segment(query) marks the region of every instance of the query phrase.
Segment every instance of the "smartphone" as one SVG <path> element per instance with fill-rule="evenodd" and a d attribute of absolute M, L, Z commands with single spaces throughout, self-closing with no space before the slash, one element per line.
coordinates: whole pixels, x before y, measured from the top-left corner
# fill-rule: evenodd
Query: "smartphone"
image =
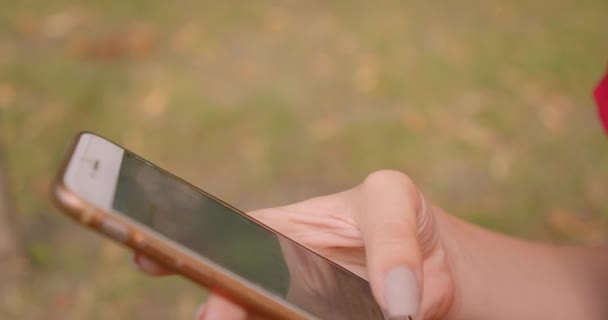
<path fill-rule="evenodd" d="M 83 132 L 76 137 L 54 182 L 52 195 L 59 208 L 82 225 L 150 257 L 162 265 L 195 282 L 240 304 L 250 311 L 272 319 L 384 319 L 381 308 L 376 304 L 367 281 L 312 251 L 211 195 L 172 175 L 111 141 L 89 132 Z"/>

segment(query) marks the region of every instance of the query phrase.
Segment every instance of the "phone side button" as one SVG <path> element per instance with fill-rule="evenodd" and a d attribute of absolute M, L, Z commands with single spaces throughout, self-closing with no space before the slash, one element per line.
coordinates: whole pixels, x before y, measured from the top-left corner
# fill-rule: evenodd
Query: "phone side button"
<path fill-rule="evenodd" d="M 127 227 L 115 221 L 109 219 L 105 219 L 101 222 L 100 227 L 101 231 L 112 238 L 123 243 L 127 243 L 130 237 L 129 231 Z"/>

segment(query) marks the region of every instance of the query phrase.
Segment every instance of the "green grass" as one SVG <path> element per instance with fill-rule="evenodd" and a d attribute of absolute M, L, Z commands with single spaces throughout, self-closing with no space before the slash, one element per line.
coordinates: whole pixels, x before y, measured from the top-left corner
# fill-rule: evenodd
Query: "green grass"
<path fill-rule="evenodd" d="M 590 91 L 608 65 L 608 3 L 603 0 L 556 0 L 432 3 L 421 1 L 383 1 L 379 3 L 342 1 L 277 5 L 266 2 L 242 2 L 235 4 L 213 1 L 90 1 L 82 2 L 29 0 L 4 4 L 0 13 L 0 143 L 7 149 L 20 233 L 33 266 L 31 275 L 17 295 L 22 298 L 1 304 L 0 318 L 51 319 L 188 318 L 202 294 L 189 283 L 172 278 L 152 282 L 129 270 L 126 253 L 64 219 L 49 205 L 48 188 L 70 138 L 79 130 L 93 130 L 116 141 L 244 210 L 275 205 L 350 187 L 378 168 L 395 168 L 412 175 L 432 200 L 451 212 L 492 229 L 535 239 L 569 242 L 596 242 L 606 238 L 608 207 L 605 197 L 608 192 L 608 142 L 597 121 Z"/>

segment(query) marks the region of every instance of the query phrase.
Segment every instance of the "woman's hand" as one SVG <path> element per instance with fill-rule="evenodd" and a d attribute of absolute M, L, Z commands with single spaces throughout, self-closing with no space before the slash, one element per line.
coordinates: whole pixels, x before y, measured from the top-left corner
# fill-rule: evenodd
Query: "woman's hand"
<path fill-rule="evenodd" d="M 608 246 L 592 247 L 562 247 L 532 242 L 503 235 L 472 225 L 444 213 L 439 209 L 428 205 L 412 181 L 404 174 L 394 171 L 378 171 L 368 176 L 363 183 L 347 191 L 282 207 L 253 211 L 250 215 L 370 281 L 375 298 L 391 319 L 406 319 L 409 314 L 416 320 L 439 319 L 475 320 L 480 319 L 504 320 L 561 319 L 608 319 L 608 308 L 605 304 L 608 288 Z M 254 317 L 236 305 L 213 294 L 198 314 L 197 319 L 245 319 Z M 146 257 L 135 256 L 136 263 L 145 272 L 152 275 L 161 275 L 169 273 Z"/>
<path fill-rule="evenodd" d="M 444 215 L 428 204 L 413 182 L 403 173 L 385 170 L 376 172 L 368 176 L 363 183 L 349 190 L 336 194 L 315 198 L 287 206 L 260 210 L 248 213 L 253 217 L 364 278 L 369 280 L 375 298 L 391 319 L 406 319 L 409 315 L 416 319 L 440 319 L 446 317 L 454 302 L 455 286 L 452 267 L 438 220 L 444 219 Z M 212 295 L 198 314 L 198 319 L 246 319 L 249 315 L 242 309 L 218 296 Z M 141 270 L 152 275 L 161 275 L 169 273 L 146 257 L 136 255 L 135 260 Z"/>

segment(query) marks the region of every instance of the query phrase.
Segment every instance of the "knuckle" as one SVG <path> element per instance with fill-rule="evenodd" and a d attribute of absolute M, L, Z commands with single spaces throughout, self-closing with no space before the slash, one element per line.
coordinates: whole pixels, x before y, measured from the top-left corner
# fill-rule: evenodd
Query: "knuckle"
<path fill-rule="evenodd" d="M 389 185 L 393 185 L 397 184 L 403 186 L 410 191 L 416 191 L 417 187 L 413 180 L 406 174 L 402 172 L 397 170 L 384 169 L 373 172 L 366 177 L 363 184 L 373 187 L 383 187 Z"/>

